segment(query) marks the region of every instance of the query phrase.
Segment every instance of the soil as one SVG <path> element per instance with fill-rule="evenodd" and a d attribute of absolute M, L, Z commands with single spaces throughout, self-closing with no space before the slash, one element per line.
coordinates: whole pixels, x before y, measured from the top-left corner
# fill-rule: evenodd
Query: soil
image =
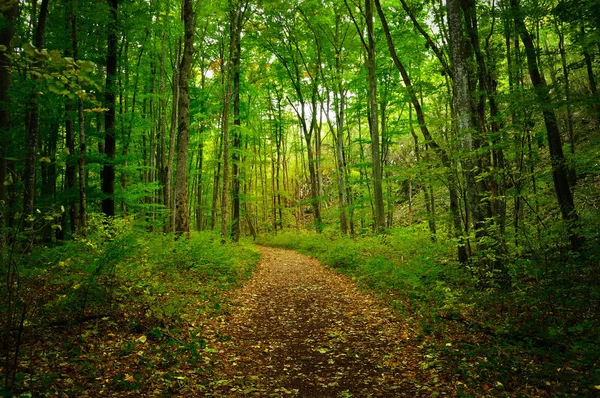
<path fill-rule="evenodd" d="M 428 366 L 416 320 L 391 311 L 382 300 L 362 291 L 347 277 L 325 267 L 316 260 L 293 251 L 260 246 L 262 259 L 255 276 L 231 294 L 229 310 L 208 328 L 213 335 L 211 346 L 215 351 L 214 377 L 206 391 L 207 396 L 224 397 L 248 396 L 269 397 L 384 397 L 447 396 L 454 395 L 452 386 L 440 382 L 439 368 Z"/>

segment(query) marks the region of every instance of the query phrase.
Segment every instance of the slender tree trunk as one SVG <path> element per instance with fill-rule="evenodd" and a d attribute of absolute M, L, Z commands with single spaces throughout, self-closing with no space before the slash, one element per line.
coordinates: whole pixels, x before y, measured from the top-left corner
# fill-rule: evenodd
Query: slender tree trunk
<path fill-rule="evenodd" d="M 79 152 L 77 160 L 78 166 L 79 198 L 79 231 L 83 237 L 87 234 L 87 218 L 86 211 L 87 207 L 86 190 L 85 158 L 86 152 L 85 122 L 83 108 L 83 100 L 78 97 L 77 106 L 77 128 L 79 139 Z M 70 20 L 70 36 L 74 61 L 79 59 L 78 51 L 77 32 L 77 18 L 78 0 L 73 0 L 73 11 Z"/>
<path fill-rule="evenodd" d="M 231 74 L 228 72 L 226 76 L 223 105 L 222 120 L 222 134 L 223 156 L 223 172 L 222 181 L 221 204 L 221 221 L 220 225 L 222 241 L 225 244 L 227 237 L 227 220 L 228 212 L 229 190 L 229 120 L 231 93 Z M 229 63 L 230 65 L 232 60 L 230 53 Z M 231 66 L 228 66 L 228 71 Z"/>
<path fill-rule="evenodd" d="M 69 156 L 65 173 L 68 191 L 74 191 L 77 184 L 77 165 L 75 159 L 75 115 L 73 109 L 73 102 L 68 98 L 65 107 L 66 116 L 65 127 L 65 143 L 66 147 L 69 151 Z M 71 46 L 70 50 L 65 51 L 65 54 L 71 56 L 76 59 L 73 51 L 77 44 L 73 44 L 73 37 L 76 27 L 74 26 L 76 22 L 76 0 L 70 0 L 67 6 L 68 8 L 66 21 L 67 31 L 70 32 Z M 78 217 L 76 200 L 72 200 L 69 206 L 69 217 L 71 234 L 75 233 L 77 229 Z"/>
<path fill-rule="evenodd" d="M 166 33 L 163 33 L 162 38 L 160 62 L 159 91 L 160 103 L 159 101 L 160 113 L 159 117 L 160 121 L 159 132 L 157 139 L 158 145 L 156 168 L 157 167 L 159 181 L 162 187 L 160 193 L 160 198 L 158 203 L 162 203 L 168 210 L 167 194 L 166 171 L 165 146 L 165 142 L 167 131 L 167 111 L 166 88 L 165 54 L 166 52 Z M 167 16 L 165 14 L 165 20 L 167 20 Z"/>
<path fill-rule="evenodd" d="M 378 117 L 377 94 L 377 81 L 375 71 L 375 43 L 374 38 L 373 7 L 372 0 L 365 0 L 365 14 L 367 25 L 367 39 L 368 39 L 366 64 L 368 75 L 368 81 L 369 85 L 368 92 L 369 109 L 370 111 L 369 125 L 371 138 L 371 150 L 372 172 L 375 210 L 374 215 L 374 228 L 377 233 L 383 232 L 385 224 L 385 214 L 382 185 L 382 175 L 380 153 L 379 122 Z"/>
<path fill-rule="evenodd" d="M 336 56 L 336 74 L 338 81 L 337 89 L 334 93 L 336 125 L 334 129 L 333 125 L 329 127 L 333 133 L 334 142 L 338 189 L 339 211 L 340 229 L 343 235 L 348 235 L 347 197 L 346 174 L 346 167 L 344 159 L 344 141 L 345 119 L 345 97 L 342 79 L 341 80 L 342 66 L 340 59 Z M 336 20 L 336 32 L 339 24 L 339 16 Z M 338 34 L 336 33 L 336 43 Z"/>
<path fill-rule="evenodd" d="M 233 95 L 233 83 L 235 71 L 235 60 L 237 49 L 235 30 L 237 18 L 237 13 L 241 11 L 234 5 L 233 0 L 229 0 L 230 14 L 230 40 L 229 51 L 225 73 L 222 119 L 223 159 L 223 175 L 222 184 L 223 188 L 221 200 L 221 237 L 224 244 L 227 239 L 227 228 L 229 197 L 229 168 L 230 164 L 229 145 L 230 114 L 231 102 Z"/>
<path fill-rule="evenodd" d="M 212 197 L 211 218 L 211 230 L 214 230 L 217 226 L 217 217 L 218 209 L 220 180 L 221 170 L 222 139 L 217 136 L 215 138 L 215 159 L 217 159 L 217 164 L 215 168 L 213 179 L 213 193 Z"/>
<path fill-rule="evenodd" d="M 115 130 L 116 124 L 116 104 L 117 72 L 117 42 L 118 38 L 117 31 L 118 0 L 109 0 L 110 10 L 110 14 L 108 26 L 108 45 L 106 63 L 106 86 L 104 95 L 106 111 L 105 116 L 105 128 L 104 151 L 106 159 L 103 169 L 102 178 L 102 191 L 105 197 L 102 201 L 102 211 L 107 217 L 111 217 L 115 215 L 114 193 L 115 173 L 115 164 L 114 164 L 116 148 Z"/>
<path fill-rule="evenodd" d="M 173 198 L 173 170 L 175 158 L 176 146 L 176 140 L 178 132 L 178 115 L 180 96 L 180 69 L 181 47 L 182 42 L 180 37 L 178 41 L 176 56 L 173 72 L 173 80 L 172 87 L 173 95 L 171 111 L 171 122 L 170 129 L 169 148 L 165 174 L 165 184 L 164 197 L 166 209 L 169 209 L 168 216 L 165 226 L 165 232 L 173 232 L 175 224 L 174 221 L 175 214 Z"/>
<path fill-rule="evenodd" d="M 572 103 L 569 72 L 567 64 L 565 46 L 564 33 L 560 26 L 557 26 L 557 31 L 559 38 L 559 49 L 563 74 L 566 105 L 567 117 L 567 125 L 569 136 L 570 151 L 573 156 L 575 153 L 575 143 L 573 119 Z"/>
<path fill-rule="evenodd" d="M 11 135 L 11 103 L 10 94 L 12 78 L 11 76 L 12 64 L 11 59 L 8 55 L 12 52 L 12 47 L 11 43 L 15 33 L 15 29 L 14 22 L 18 13 L 18 2 L 15 2 L 13 6 L 2 11 L 4 21 L 0 28 L 0 45 L 4 46 L 6 50 L 0 55 L 0 261 L 6 253 L 7 237 L 6 230 L 9 211 L 6 182 L 8 181 L 7 159 L 9 144 Z"/>
<path fill-rule="evenodd" d="M 39 106 L 37 98 L 37 88 L 34 89 L 26 105 L 26 126 L 27 132 L 24 178 L 23 209 L 23 215 L 25 222 L 25 227 L 30 230 L 30 235 L 31 243 L 33 243 L 34 234 L 33 230 L 34 226 L 35 191 L 36 179 L 36 151 L 38 150 L 39 130 Z M 37 26 L 36 27 L 34 45 L 40 51 L 43 49 L 46 24 L 47 20 L 49 0 L 42 0 Z M 36 85 L 37 81 L 32 83 Z"/>
<path fill-rule="evenodd" d="M 79 174 L 79 220 L 80 232 L 82 236 L 87 236 L 87 217 L 86 212 L 87 208 L 86 189 L 86 176 L 85 165 L 86 149 L 85 122 L 83 108 L 83 101 L 79 98 L 78 105 L 78 121 L 79 143 L 78 168 Z"/>
<path fill-rule="evenodd" d="M 240 214 L 240 174 L 241 130 L 240 107 L 240 76 L 241 48 L 242 10 L 232 10 L 231 21 L 231 45 L 234 46 L 232 59 L 233 77 L 233 108 L 234 124 L 232 145 L 232 215 L 231 236 L 232 242 L 238 242 L 240 238 L 240 225 L 241 221 Z"/>
<path fill-rule="evenodd" d="M 179 235 L 184 234 L 189 236 L 190 228 L 190 221 L 188 205 L 188 191 L 187 187 L 188 177 L 188 152 L 190 132 L 190 102 L 189 87 L 192 68 L 192 64 L 195 21 L 195 14 L 193 8 L 193 0 L 183 0 L 182 9 L 182 16 L 184 24 L 184 50 L 180 65 L 179 84 L 179 101 L 177 147 L 177 161 L 175 191 L 175 206 L 174 210 L 175 214 L 174 227 L 175 233 Z"/>
<path fill-rule="evenodd" d="M 199 135 L 200 135 L 200 139 L 198 155 L 197 168 L 198 172 L 196 194 L 197 198 L 196 205 L 196 230 L 201 232 L 203 228 L 204 218 L 204 213 L 203 180 L 203 173 L 204 151 L 204 126 L 201 125 Z"/>
<path fill-rule="evenodd" d="M 269 148 L 271 171 L 271 176 L 270 180 L 271 184 L 271 211 L 273 232 L 275 235 L 277 231 L 277 206 L 276 193 L 275 182 L 276 178 L 275 167 L 275 162 L 276 162 L 274 153 L 273 148 L 273 142 L 271 139 L 269 142 Z M 271 126 L 271 130 L 273 130 L 273 126 Z"/>

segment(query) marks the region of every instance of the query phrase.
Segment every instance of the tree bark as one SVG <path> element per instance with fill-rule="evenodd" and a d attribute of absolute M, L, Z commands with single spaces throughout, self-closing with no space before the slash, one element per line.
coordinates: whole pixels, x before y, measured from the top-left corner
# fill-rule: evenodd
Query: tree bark
<path fill-rule="evenodd" d="M 67 98 L 65 108 L 66 117 L 65 126 L 65 145 L 69 152 L 65 174 L 67 190 L 74 191 L 77 184 L 77 165 L 75 159 L 75 116 L 73 106 L 73 101 Z M 71 44 L 71 48 L 65 51 L 65 54 L 71 56 L 76 60 L 75 55 L 72 48 L 77 46 L 74 42 L 73 37 L 76 27 L 75 28 L 76 19 L 75 0 L 70 0 L 67 5 L 68 9 L 66 17 L 66 22 L 67 30 L 70 34 Z M 69 223 L 71 235 L 77 231 L 78 216 L 76 200 L 74 198 L 69 205 Z"/>
<path fill-rule="evenodd" d="M 567 126 L 569 135 L 570 151 L 573 156 L 575 153 L 575 141 L 573 121 L 572 100 L 571 96 L 570 79 L 566 56 L 564 32 L 557 24 L 557 33 L 559 37 L 559 49 L 563 74 L 566 105 L 567 117 Z"/>
<path fill-rule="evenodd" d="M 115 158 L 116 146 L 115 130 L 116 124 L 116 100 L 117 78 L 117 42 L 118 38 L 117 31 L 118 5 L 118 0 L 109 0 L 110 12 L 108 27 L 107 53 L 106 64 L 106 84 L 104 97 L 107 110 L 105 114 L 105 128 L 104 151 L 106 158 L 103 169 L 102 178 L 102 191 L 104 195 L 102 202 L 102 210 L 106 217 L 113 217 L 115 214 L 114 193 L 115 173 L 115 166 L 114 162 Z"/>
<path fill-rule="evenodd" d="M 190 132 L 190 101 L 189 88 L 192 65 L 194 33 L 195 23 L 195 14 L 193 8 L 193 0 L 183 0 L 182 9 L 182 16 L 184 24 L 184 49 L 181 61 L 179 75 L 179 101 L 177 145 L 177 158 L 175 192 L 175 211 L 174 230 L 177 235 L 185 234 L 189 236 L 190 228 L 190 222 L 188 206 L 188 191 L 187 187 L 188 171 L 188 152 Z"/>
<path fill-rule="evenodd" d="M 34 88 L 26 105 L 26 122 L 27 134 L 24 176 L 23 209 L 23 214 L 25 222 L 24 227 L 30 230 L 30 234 L 31 243 L 33 243 L 33 238 L 35 198 L 36 172 L 36 152 L 38 148 L 39 132 L 39 105 L 37 99 L 37 88 Z M 35 32 L 35 37 L 34 44 L 38 51 L 42 50 L 44 46 L 45 29 L 47 20 L 48 12 L 49 0 L 42 0 L 38 21 Z M 33 82 L 34 86 L 38 83 Z"/>
<path fill-rule="evenodd" d="M 87 207 L 86 190 L 85 158 L 86 152 L 86 142 L 83 106 L 83 100 L 78 97 L 77 106 L 77 128 L 79 139 L 79 152 L 77 160 L 78 165 L 79 199 L 79 230 L 82 236 L 87 235 L 87 220 L 86 211 Z M 72 47 L 73 57 L 75 61 L 79 59 L 78 51 L 77 32 L 77 14 L 78 0 L 72 0 L 73 4 L 73 11 L 70 20 L 70 36 Z"/>
<path fill-rule="evenodd" d="M 8 55 L 12 51 L 12 47 L 11 43 L 15 33 L 15 29 L 14 22 L 18 13 L 18 1 L 13 6 L 1 12 L 5 21 L 0 28 L 0 45 L 4 46 L 7 50 L 0 54 L 0 254 L 0 259 L 6 252 L 7 236 L 5 228 L 7 224 L 9 210 L 6 184 L 8 180 L 7 162 L 6 158 L 8 154 L 7 150 L 9 146 L 11 134 L 11 117 L 10 94 L 12 78 L 11 73 L 12 64 L 11 59 Z"/>
<path fill-rule="evenodd" d="M 178 113 L 180 93 L 179 84 L 180 79 L 181 37 L 178 41 L 176 57 L 173 72 L 173 78 L 172 89 L 173 95 L 171 111 L 171 118 L 169 142 L 169 146 L 167 158 L 167 163 L 165 167 L 165 180 L 164 197 L 166 209 L 169 209 L 168 216 L 165 225 L 165 232 L 174 232 L 174 209 L 173 173 L 175 157 L 177 137 L 178 127 Z"/>
<path fill-rule="evenodd" d="M 232 215 L 231 236 L 232 242 L 238 242 L 240 238 L 240 166 L 241 138 L 240 99 L 240 75 L 241 53 L 241 36 L 243 12 L 239 1 L 236 9 L 231 9 L 231 41 L 230 45 L 234 47 L 231 60 L 233 72 L 233 106 L 234 128 L 232 132 L 233 139 L 232 144 Z"/>
<path fill-rule="evenodd" d="M 369 115 L 369 124 L 371 139 L 371 151 L 372 173 L 375 209 L 374 214 L 374 230 L 378 233 L 382 233 L 385 225 L 385 214 L 382 185 L 382 172 L 380 154 L 379 123 L 378 118 L 377 89 L 377 83 L 375 71 L 375 48 L 372 0 L 365 0 L 365 14 L 367 26 L 367 51 L 366 66 L 368 74 L 368 97 L 370 114 Z"/>

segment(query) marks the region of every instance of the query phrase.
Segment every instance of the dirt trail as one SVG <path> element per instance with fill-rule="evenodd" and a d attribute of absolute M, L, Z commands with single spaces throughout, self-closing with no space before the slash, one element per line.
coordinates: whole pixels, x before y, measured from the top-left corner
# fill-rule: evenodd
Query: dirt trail
<path fill-rule="evenodd" d="M 380 300 L 358 290 L 348 278 L 325 268 L 316 260 L 289 250 L 261 247 L 262 261 L 254 277 L 232 295 L 230 311 L 213 329 L 221 337 L 217 347 L 215 376 L 207 396 L 312 397 L 403 397 L 452 395 L 449 388 L 438 383 L 434 369 L 423 370 L 424 356 L 411 321 L 395 316 Z"/>

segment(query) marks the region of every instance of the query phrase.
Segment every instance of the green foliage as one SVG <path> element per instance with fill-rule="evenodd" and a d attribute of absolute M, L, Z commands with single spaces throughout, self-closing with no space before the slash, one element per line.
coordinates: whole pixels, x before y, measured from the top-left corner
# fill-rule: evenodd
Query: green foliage
<path fill-rule="evenodd" d="M 220 237 L 213 233 L 194 233 L 189 240 L 182 238 L 174 240 L 172 236 L 144 235 L 143 241 L 139 241 L 140 249 L 131 261 L 123 265 L 120 274 L 127 282 L 129 292 L 123 292 L 124 296 L 136 293 L 137 297 L 147 301 L 151 306 L 152 315 L 161 318 L 179 317 L 193 309 L 200 312 L 215 311 L 221 305 L 216 300 L 219 292 L 233 287 L 240 281 L 248 278 L 259 258 L 258 252 L 248 244 L 224 245 L 220 242 Z M 202 304 L 201 307 L 188 308 L 191 295 L 195 296 L 196 304 Z M 165 294 L 169 296 L 168 300 L 163 300 Z M 188 283 L 191 279 L 193 283 Z"/>
<path fill-rule="evenodd" d="M 41 364 L 39 369 L 22 366 L 46 344 L 61 361 L 79 366 L 85 359 L 89 366 L 79 371 L 92 377 L 95 359 L 89 353 L 102 330 L 107 330 L 115 336 L 114 347 L 109 349 L 122 361 L 137 357 L 148 340 L 154 344 L 148 359 L 163 358 L 169 365 L 203 366 L 206 343 L 199 332 L 189 335 L 189 325 L 205 314 L 219 314 L 227 310 L 222 301 L 222 294 L 250 276 L 259 258 L 258 250 L 248 244 L 222 245 L 219 236 L 209 233 L 193 234 L 190 239 L 175 240 L 173 236 L 150 233 L 141 225 L 128 218 L 106 219 L 98 214 L 90 214 L 89 236 L 48 248 L 37 247 L 32 253 L 14 260 L 14 279 L 18 279 L 18 288 L 8 289 L 3 283 L 0 295 L 3 304 L 0 308 L 2 351 L 2 363 L 16 361 L 17 367 L 3 368 L 11 382 L 4 387 L 7 394 L 29 391 L 52 393 L 55 383 L 64 381 L 64 377 L 42 374 L 52 363 Z M 111 386 L 120 391 L 138 391 L 143 389 L 155 364 L 135 375 L 113 374 Z M 14 359 L 14 348 L 21 345 L 33 348 L 20 352 Z M 32 337 L 42 335 L 41 346 L 32 347 Z M 51 332 L 54 327 L 63 327 L 67 334 Z M 0 272 L 3 282 L 7 277 L 4 263 Z M 65 337 L 64 344 L 54 340 Z"/>

